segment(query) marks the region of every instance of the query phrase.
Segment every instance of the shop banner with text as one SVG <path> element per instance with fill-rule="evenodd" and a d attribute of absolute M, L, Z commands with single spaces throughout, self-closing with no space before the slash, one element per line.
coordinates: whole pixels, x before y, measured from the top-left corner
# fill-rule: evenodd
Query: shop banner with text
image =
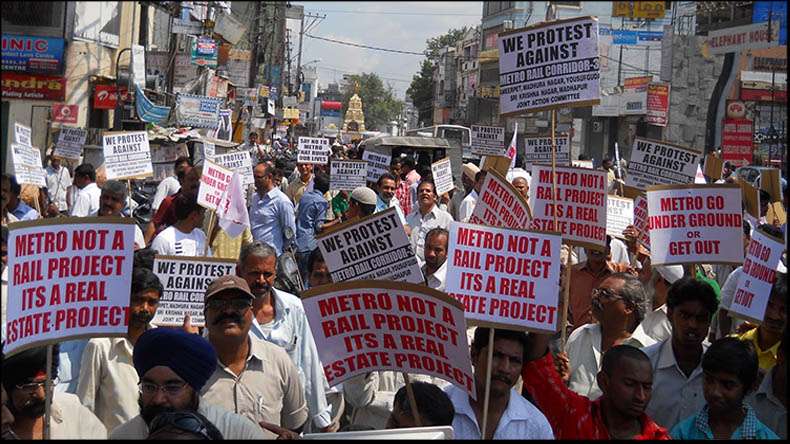
<path fill-rule="evenodd" d="M 627 165 L 626 185 L 644 190 L 652 185 L 690 184 L 694 183 L 697 167 L 702 157 L 701 153 L 692 149 L 668 143 L 635 137 L 630 160 Z"/>
<path fill-rule="evenodd" d="M 117 179 L 139 179 L 153 176 L 153 168 L 151 160 L 151 153 L 147 131 L 138 131 L 136 132 L 111 132 L 103 134 L 103 143 L 104 163 L 108 180 Z"/>
<path fill-rule="evenodd" d="M 528 203 L 517 189 L 496 171 L 488 170 L 475 208 L 469 220 L 470 223 L 506 228 L 525 229 L 529 227 L 532 216 Z"/>
<path fill-rule="evenodd" d="M 671 84 L 667 83 L 649 83 L 647 90 L 647 113 L 645 117 L 645 122 L 649 124 L 662 127 L 666 127 L 668 122 L 669 110 L 669 97 Z"/>

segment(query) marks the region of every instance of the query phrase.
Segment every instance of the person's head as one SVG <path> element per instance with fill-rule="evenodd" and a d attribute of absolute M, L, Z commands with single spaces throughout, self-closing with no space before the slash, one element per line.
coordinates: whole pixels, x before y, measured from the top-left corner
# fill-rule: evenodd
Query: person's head
<path fill-rule="evenodd" d="M 98 214 L 100 216 L 120 216 L 122 211 L 126 204 L 127 196 L 127 189 L 126 185 L 119 181 L 113 180 L 108 180 L 103 184 L 100 199 L 100 206 Z"/>
<path fill-rule="evenodd" d="M 689 276 L 679 279 L 670 286 L 667 293 L 667 316 L 672 327 L 672 344 L 676 348 L 698 349 L 708 333 L 712 317 L 718 308 L 718 303 L 714 289 L 707 282 Z"/>
<path fill-rule="evenodd" d="M 578 160 L 582 161 L 586 161 L 590 160 L 590 158 L 587 154 L 581 153 L 578 156 Z"/>
<path fill-rule="evenodd" d="M 16 180 L 15 176 L 11 175 L 12 176 L 4 176 L 8 178 L 8 183 L 3 183 L 4 190 L 9 191 L 6 197 L 7 201 L 7 208 L 10 210 L 16 208 L 20 201 L 21 188 L 20 184 Z"/>
<path fill-rule="evenodd" d="M 354 188 L 349 198 L 349 206 L 346 212 L 346 218 L 362 217 L 374 214 L 377 201 L 377 195 L 373 190 L 364 186 Z"/>
<path fill-rule="evenodd" d="M 146 330 L 138 339 L 134 346 L 133 355 L 133 364 L 139 378 L 139 404 L 142 418 L 150 425 L 155 416 L 164 412 L 187 411 L 197 411 L 199 404 L 199 394 L 215 370 L 217 358 L 214 348 L 206 339 L 199 335 L 187 333 L 179 329 L 160 328 Z"/>
<path fill-rule="evenodd" d="M 586 248 L 584 250 L 587 257 L 586 261 L 589 267 L 594 270 L 599 270 L 606 266 L 606 264 L 610 257 L 611 251 L 611 237 L 606 234 L 606 245 L 603 250 Z"/>
<path fill-rule="evenodd" d="M 193 165 L 191 159 L 187 156 L 181 156 L 176 159 L 174 163 L 174 173 L 180 184 L 182 182 L 186 174 Z"/>
<path fill-rule="evenodd" d="M 744 253 L 746 254 L 748 250 L 748 246 L 751 240 L 751 224 L 744 218 L 742 221 L 743 241 L 743 245 Z"/>
<path fill-rule="evenodd" d="M 8 244 L 9 232 L 7 226 L 0 226 L 0 262 L 2 265 L 2 269 L 6 268 L 8 261 Z"/>
<path fill-rule="evenodd" d="M 130 302 L 130 326 L 142 327 L 147 325 L 155 316 L 160 299 L 163 292 L 163 287 L 157 275 L 147 268 L 138 267 L 133 269 Z"/>
<path fill-rule="evenodd" d="M 615 273 L 604 279 L 592 293 L 592 316 L 601 323 L 602 327 L 624 325 L 629 332 L 633 331 L 644 318 L 647 308 L 647 300 L 644 287 L 637 277 L 627 273 Z"/>
<path fill-rule="evenodd" d="M 197 204 L 197 195 L 190 195 L 180 194 L 174 201 L 175 214 L 177 222 L 183 222 L 190 231 L 202 225 L 203 217 L 205 213 L 205 208 Z"/>
<path fill-rule="evenodd" d="M 213 344 L 217 340 L 228 340 L 241 341 L 247 338 L 252 321 L 253 315 L 251 308 L 255 298 L 246 281 L 238 276 L 226 275 L 212 281 L 206 291 L 204 313 L 205 323 L 209 331 L 209 337 Z"/>
<path fill-rule="evenodd" d="M 424 248 L 424 255 L 427 266 L 430 272 L 434 272 L 438 269 L 445 263 L 447 256 L 449 233 L 447 230 L 440 227 L 432 229 L 426 234 Z"/>
<path fill-rule="evenodd" d="M 396 177 L 389 173 L 383 173 L 379 178 L 377 182 L 377 186 L 379 194 L 384 202 L 388 202 L 394 197 L 397 184 Z"/>
<path fill-rule="evenodd" d="M 253 131 L 251 131 L 248 136 L 248 142 L 251 144 L 253 144 L 257 143 L 258 139 L 258 136 L 257 132 Z"/>
<path fill-rule="evenodd" d="M 431 210 L 439 198 L 436 193 L 435 185 L 433 181 L 428 179 L 423 179 L 417 187 L 417 198 L 419 205 L 421 211 L 426 212 Z"/>
<path fill-rule="evenodd" d="M 12 197 L 11 186 L 11 180 L 10 176 L 3 174 L 0 178 L 0 209 L 6 209 L 10 202 Z"/>
<path fill-rule="evenodd" d="M 528 198 L 529 187 L 529 183 L 525 177 L 516 177 L 510 182 L 519 192 L 524 198 Z"/>
<path fill-rule="evenodd" d="M 149 247 L 147 248 L 142 248 L 135 251 L 133 257 L 133 268 L 141 267 L 153 271 L 153 265 L 156 255 L 156 251 Z"/>
<path fill-rule="evenodd" d="M 475 176 L 475 181 L 474 188 L 477 193 L 480 193 L 483 183 L 487 174 L 487 171 L 480 170 L 482 171 L 477 172 Z"/>
<path fill-rule="evenodd" d="M 269 245 L 261 241 L 255 241 L 242 247 L 240 253 L 236 268 L 236 275 L 244 279 L 255 298 L 260 298 L 269 295 L 274 283 L 276 277 L 277 259 L 277 254 L 275 249 Z"/>
<path fill-rule="evenodd" d="M 322 195 L 329 191 L 330 185 L 330 179 L 326 173 L 320 171 L 316 171 L 313 180 L 313 189 L 319 191 Z"/>
<path fill-rule="evenodd" d="M 254 167 L 253 172 L 254 183 L 256 191 L 261 195 L 269 192 L 274 187 L 273 178 L 273 168 L 265 162 L 261 162 Z"/>
<path fill-rule="evenodd" d="M 307 163 L 297 163 L 297 169 L 302 180 L 303 181 L 307 181 L 310 177 L 313 171 L 313 164 Z"/>
<path fill-rule="evenodd" d="M 331 276 L 320 249 L 316 248 L 310 254 L 308 258 L 307 271 L 308 269 L 308 281 L 310 288 L 312 288 L 332 283 Z"/>
<path fill-rule="evenodd" d="M 420 381 L 413 381 L 411 385 L 415 401 L 421 420 L 421 426 L 425 427 L 442 426 L 451 426 L 455 415 L 455 410 L 451 401 L 444 391 L 435 385 Z M 392 411 L 386 425 L 386 429 L 412 428 L 417 426 L 405 386 L 403 386 L 395 394 Z"/>
<path fill-rule="evenodd" d="M 759 367 L 757 355 L 750 341 L 742 341 L 733 337 L 725 337 L 715 341 L 707 350 L 702 357 L 703 383 L 703 392 L 711 415 L 717 416 L 741 409 L 745 397 L 757 387 Z"/>
<path fill-rule="evenodd" d="M 277 168 L 275 168 L 272 172 L 272 183 L 273 187 L 279 188 L 282 184 L 283 178 L 285 174 L 283 169 Z"/>
<path fill-rule="evenodd" d="M 611 170 L 613 167 L 613 162 L 611 158 L 604 158 L 602 162 L 602 168 L 605 170 Z"/>
<path fill-rule="evenodd" d="M 93 165 L 89 163 L 83 163 L 75 168 L 74 173 L 74 177 L 73 182 L 77 187 L 81 189 L 90 184 L 96 181 L 96 171 Z"/>
<path fill-rule="evenodd" d="M 162 412 L 150 421 L 147 440 L 224 440 L 223 436 L 216 426 L 209 421 L 206 417 L 195 411 L 175 411 L 171 412 Z"/>
<path fill-rule="evenodd" d="M 639 418 L 644 412 L 651 398 L 653 377 L 651 364 L 649 359 L 640 349 L 627 345 L 616 345 L 605 352 L 602 359 L 602 367 L 596 376 L 597 383 L 601 391 L 605 409 L 613 409 L 619 417 Z"/>
<path fill-rule="evenodd" d="M 765 190 L 761 189 L 759 190 L 760 216 L 762 217 L 767 215 L 768 209 L 771 202 L 771 196 L 769 192 Z"/>
<path fill-rule="evenodd" d="M 181 190 L 182 194 L 197 195 L 202 174 L 202 166 L 189 168 L 185 173 L 184 178 L 181 184 Z"/>
<path fill-rule="evenodd" d="M 524 332 L 510 330 L 496 329 L 494 339 L 493 359 L 491 367 L 491 396 L 506 396 L 521 374 L 525 352 L 528 346 L 528 338 Z M 479 388 L 485 387 L 486 378 L 489 335 L 492 330 L 486 327 L 477 327 L 474 336 L 471 346 L 471 358 L 475 373 L 475 385 Z"/>
<path fill-rule="evenodd" d="M 396 158 L 391 161 L 390 168 L 390 173 L 394 176 L 396 177 L 396 181 L 399 181 L 400 179 L 402 168 L 402 161 L 398 158 Z"/>
<path fill-rule="evenodd" d="M 403 178 L 413 170 L 415 169 L 415 164 L 414 160 L 410 157 L 407 157 L 403 159 L 401 166 L 401 173 Z"/>
<path fill-rule="evenodd" d="M 721 177 L 723 179 L 727 178 L 733 173 L 736 168 L 730 161 L 725 161 L 723 165 Z"/>
<path fill-rule="evenodd" d="M 54 170 L 59 170 L 61 166 L 61 158 L 53 155 L 54 156 L 50 156 L 50 164 Z"/>
<path fill-rule="evenodd" d="M 777 272 L 775 281 L 772 287 L 765 313 L 763 321 L 759 328 L 773 335 L 781 335 L 785 328 L 786 324 L 786 316 L 787 288 L 786 273 L 781 273 Z"/>
<path fill-rule="evenodd" d="M 651 275 L 648 283 L 645 288 L 648 298 L 653 308 L 658 308 L 661 304 L 665 303 L 669 286 L 683 277 L 684 271 L 682 265 L 655 265 L 651 267 Z"/>
<path fill-rule="evenodd" d="M 39 418 L 45 414 L 45 386 L 47 375 L 47 346 L 40 346 L 22 351 L 7 357 L 3 355 L 2 364 L 2 384 L 9 397 L 8 408 L 18 421 L 21 418 Z M 59 344 L 54 344 L 52 354 L 52 365 L 50 370 L 53 381 L 57 378 L 59 361 Z M 51 387 L 54 388 L 54 382 Z"/>

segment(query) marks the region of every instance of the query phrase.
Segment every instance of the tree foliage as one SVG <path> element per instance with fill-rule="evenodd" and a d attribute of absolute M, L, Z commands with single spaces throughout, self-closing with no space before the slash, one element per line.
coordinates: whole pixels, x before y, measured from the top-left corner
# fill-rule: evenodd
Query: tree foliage
<path fill-rule="evenodd" d="M 434 63 L 438 59 L 439 53 L 444 46 L 455 46 L 471 28 L 465 26 L 462 28 L 448 30 L 448 32 L 442 35 L 426 40 L 426 50 L 428 59 Z"/>
<path fill-rule="evenodd" d="M 380 77 L 374 73 L 363 73 L 359 75 L 351 75 L 345 76 L 346 82 L 343 88 L 343 110 L 344 116 L 350 99 L 355 92 L 355 83 L 359 84 L 359 95 L 362 101 L 366 130 L 371 130 L 385 131 L 387 123 L 398 118 L 402 108 L 402 102 L 396 99 L 392 87 L 384 84 Z"/>

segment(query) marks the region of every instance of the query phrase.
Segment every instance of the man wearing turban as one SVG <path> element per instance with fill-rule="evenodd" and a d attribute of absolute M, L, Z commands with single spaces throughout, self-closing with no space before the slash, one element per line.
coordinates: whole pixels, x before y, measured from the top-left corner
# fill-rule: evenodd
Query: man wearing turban
<path fill-rule="evenodd" d="M 142 334 L 135 345 L 133 353 L 133 363 L 140 380 L 139 387 L 139 400 L 140 414 L 114 429 L 110 435 L 110 439 L 144 439 L 148 436 L 149 426 L 154 418 L 160 413 L 182 411 L 198 413 L 208 419 L 222 434 L 225 439 L 264 439 L 265 435 L 260 427 L 245 417 L 225 410 L 217 406 L 201 401 L 199 393 L 215 370 L 217 357 L 211 344 L 199 335 L 187 333 L 181 330 L 161 328 L 149 330 Z"/>

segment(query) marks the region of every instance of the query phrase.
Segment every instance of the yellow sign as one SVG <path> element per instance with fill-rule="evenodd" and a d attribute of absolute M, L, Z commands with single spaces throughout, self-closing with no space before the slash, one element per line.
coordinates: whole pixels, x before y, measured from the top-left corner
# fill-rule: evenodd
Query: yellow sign
<path fill-rule="evenodd" d="M 295 108 L 287 108 L 283 109 L 283 117 L 284 119 L 297 120 L 299 119 L 299 109 Z"/>
<path fill-rule="evenodd" d="M 663 18 L 665 14 L 665 1 L 613 1 L 612 17 L 636 18 L 645 19 L 654 19 Z"/>
<path fill-rule="evenodd" d="M 269 96 L 269 87 L 267 86 L 262 86 L 264 85 L 260 86 L 259 87 L 258 96 L 264 98 L 268 98 Z"/>

